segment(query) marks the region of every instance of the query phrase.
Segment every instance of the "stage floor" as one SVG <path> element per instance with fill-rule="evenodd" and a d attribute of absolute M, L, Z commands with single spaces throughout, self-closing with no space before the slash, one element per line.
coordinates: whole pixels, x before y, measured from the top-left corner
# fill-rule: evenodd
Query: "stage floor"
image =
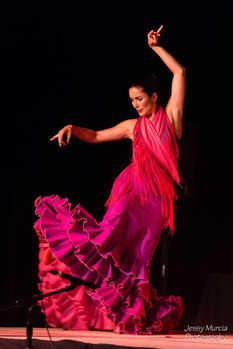
<path fill-rule="evenodd" d="M 123 335 L 125 334 L 117 335 L 112 332 L 96 331 L 72 331 L 50 328 L 49 327 L 50 336 L 51 334 L 52 341 L 69 340 L 86 343 L 97 344 L 110 344 L 112 345 L 145 348 L 156 348 L 162 349 L 171 348 L 178 349 L 185 348 L 208 349 L 233 348 L 233 335 L 221 333 L 200 335 L 196 337 L 190 334 L 184 333 L 156 335 Z M 21 339 L 26 339 L 26 332 L 25 328 L 18 328 L 2 327 L 0 330 L 0 338 Z M 45 328 L 34 328 L 33 333 L 33 339 L 49 340 L 48 334 Z"/>

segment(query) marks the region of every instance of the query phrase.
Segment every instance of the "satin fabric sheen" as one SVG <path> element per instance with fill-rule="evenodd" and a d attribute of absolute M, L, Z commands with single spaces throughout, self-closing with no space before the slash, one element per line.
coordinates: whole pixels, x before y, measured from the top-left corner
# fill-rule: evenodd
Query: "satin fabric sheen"
<path fill-rule="evenodd" d="M 176 172 L 177 146 L 172 137 L 166 114 L 160 107 L 151 122 L 147 119 L 139 118 L 135 128 L 133 145 L 134 151 L 131 164 L 119 175 L 115 182 L 109 199 L 107 203 L 108 209 L 100 223 L 79 204 L 73 207 L 66 198 L 61 198 L 57 195 L 36 198 L 36 213 L 39 217 L 34 226 L 39 239 L 39 277 L 41 281 L 40 287 L 44 293 L 53 291 L 69 284 L 69 282 L 47 272 L 49 270 L 58 270 L 98 285 L 95 290 L 88 289 L 83 286 L 78 286 L 72 291 L 49 297 L 44 298 L 42 306 L 45 311 L 47 323 L 52 326 L 66 329 L 81 330 L 113 330 L 117 333 L 140 334 L 152 334 L 160 332 L 167 332 L 178 325 L 183 313 L 183 303 L 180 297 L 172 295 L 164 297 L 158 295 L 156 289 L 149 284 L 149 277 L 151 261 L 160 239 L 163 228 L 172 225 L 166 210 L 169 209 L 170 202 L 163 204 L 164 194 L 160 192 L 155 177 L 149 184 L 147 175 L 152 173 L 140 161 L 141 167 L 136 166 L 140 163 L 134 161 L 137 155 L 136 148 L 140 142 L 140 157 L 147 161 L 150 148 L 145 145 L 144 140 L 152 142 L 152 150 L 167 152 L 162 158 L 170 184 L 172 178 L 179 181 L 178 172 Z M 174 146 L 174 155 L 169 163 L 168 147 L 161 145 L 153 145 L 155 132 L 158 143 L 165 142 L 169 143 L 169 152 Z M 141 143 L 140 138 L 140 130 L 148 133 Z M 161 166 L 157 159 L 151 166 Z M 160 130 L 156 129 L 156 123 L 163 125 Z M 139 173 L 142 167 L 144 172 Z M 172 194 L 174 199 L 175 194 L 173 190 Z"/>

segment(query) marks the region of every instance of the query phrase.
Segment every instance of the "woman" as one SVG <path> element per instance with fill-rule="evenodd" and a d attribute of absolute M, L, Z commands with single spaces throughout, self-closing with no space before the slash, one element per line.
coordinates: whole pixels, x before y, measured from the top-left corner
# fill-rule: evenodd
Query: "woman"
<path fill-rule="evenodd" d="M 173 73 L 171 95 L 165 110 L 158 103 L 157 81 L 152 75 L 130 85 L 129 94 L 132 104 L 139 114 L 139 118 L 126 120 L 111 128 L 100 131 L 69 125 L 60 130 L 51 140 L 57 139 L 60 146 L 68 144 L 72 135 L 86 142 L 95 143 L 120 140 L 128 137 L 133 143 L 133 153 L 132 162 L 116 179 L 106 205 L 108 209 L 101 222 L 97 222 L 80 204 L 73 208 L 67 200 L 54 195 L 35 200 L 36 210 L 39 218 L 35 225 L 40 243 L 40 253 L 39 276 L 42 280 L 43 292 L 55 290 L 66 284 L 60 277 L 46 272 L 53 270 L 58 270 L 97 285 L 95 290 L 80 286 L 67 293 L 43 299 L 47 322 L 52 326 L 79 330 L 98 329 L 107 330 L 114 329 L 115 333 L 148 334 L 167 331 L 178 324 L 183 312 L 182 298 L 173 296 L 159 297 L 156 290 L 151 287 L 148 280 L 152 257 L 158 245 L 162 230 L 167 227 L 174 233 L 174 202 L 175 196 L 174 183 L 179 183 L 179 175 L 177 170 L 178 148 L 177 143 L 182 135 L 182 121 L 185 93 L 185 69 L 165 49 L 157 44 L 163 25 L 157 31 L 151 30 L 148 34 L 148 44 Z"/>

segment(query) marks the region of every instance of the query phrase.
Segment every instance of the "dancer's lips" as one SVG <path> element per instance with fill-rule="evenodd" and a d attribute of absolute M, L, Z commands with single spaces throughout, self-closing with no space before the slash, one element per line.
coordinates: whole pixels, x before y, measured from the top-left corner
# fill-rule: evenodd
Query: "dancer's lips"
<path fill-rule="evenodd" d="M 136 110 L 139 112 L 137 113 L 141 113 L 143 109 L 138 110 L 140 109 Z"/>

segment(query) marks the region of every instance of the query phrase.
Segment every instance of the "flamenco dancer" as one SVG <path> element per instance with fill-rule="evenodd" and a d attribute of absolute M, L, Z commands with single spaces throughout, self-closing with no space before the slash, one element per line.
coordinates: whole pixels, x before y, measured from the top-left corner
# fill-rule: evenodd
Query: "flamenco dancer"
<path fill-rule="evenodd" d="M 54 327 L 77 330 L 113 330 L 117 333 L 140 334 L 154 334 L 160 332 L 166 332 L 178 325 L 183 313 L 183 303 L 180 297 L 172 295 L 164 297 L 158 295 L 156 290 L 149 283 L 149 275 L 152 258 L 159 242 L 162 230 L 168 228 L 174 234 L 174 202 L 176 198 L 174 184 L 180 182 L 177 166 L 179 151 L 178 143 L 182 135 L 182 119 L 185 95 L 185 69 L 172 55 L 159 45 L 159 39 L 163 26 L 156 31 L 152 30 L 148 33 L 148 45 L 162 60 L 173 74 L 170 97 L 165 109 L 158 103 L 158 91 L 156 77 L 152 74 L 132 83 L 129 89 L 129 97 L 138 114 L 138 118 L 124 121 L 111 128 L 98 131 L 72 125 L 68 125 L 61 129 L 51 140 L 58 140 L 59 147 L 68 144 L 72 135 L 86 142 L 95 143 L 121 140 L 127 138 L 132 139 L 133 153 L 131 162 L 115 180 L 111 193 L 106 203 L 107 209 L 102 221 L 98 222 L 79 204 L 73 207 L 66 198 L 61 198 L 57 195 L 40 197 L 35 201 L 36 213 L 39 218 L 34 225 L 39 239 L 39 277 L 42 282 L 43 293 L 53 291 L 67 285 L 67 281 L 47 271 L 61 271 L 96 285 L 95 290 L 80 285 L 72 291 L 45 298 L 43 302 L 47 323 Z"/>

